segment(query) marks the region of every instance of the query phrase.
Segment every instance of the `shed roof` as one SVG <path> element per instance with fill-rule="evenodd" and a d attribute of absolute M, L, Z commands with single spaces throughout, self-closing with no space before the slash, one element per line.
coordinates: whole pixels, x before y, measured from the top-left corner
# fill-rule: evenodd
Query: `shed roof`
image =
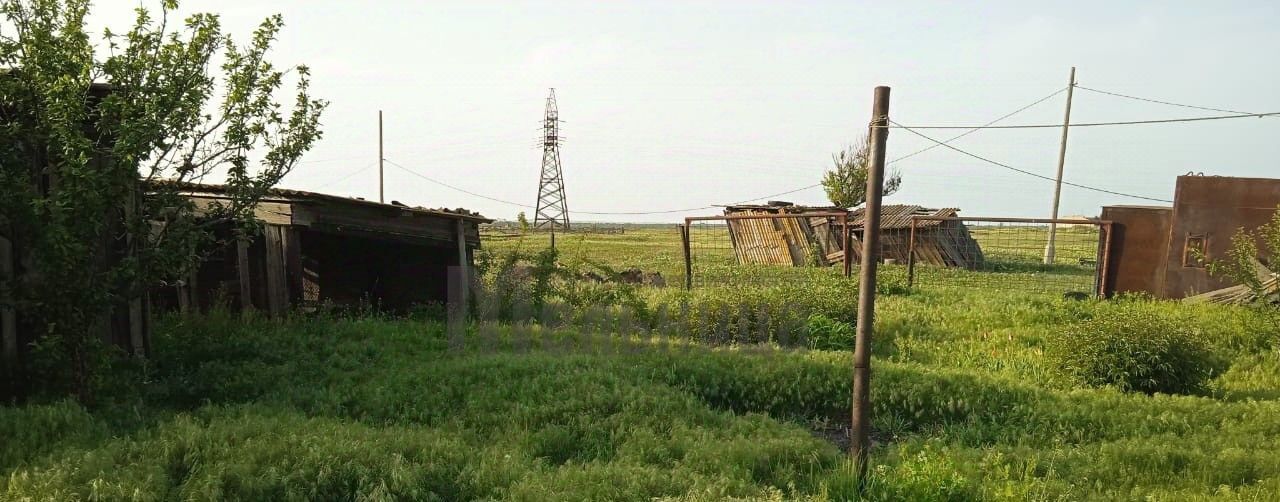
<path fill-rule="evenodd" d="M 911 227 L 912 216 L 945 217 L 958 217 L 959 208 L 952 208 L 930 209 L 915 205 L 882 205 L 881 224 L 881 230 L 907 229 Z M 858 208 L 851 213 L 851 224 L 854 228 L 863 226 L 863 220 L 866 208 Z M 916 228 L 922 228 L 940 225 L 941 220 L 923 220 L 917 223 Z"/>
<path fill-rule="evenodd" d="M 306 201 L 315 201 L 371 207 L 393 208 L 418 214 L 466 220 L 481 223 L 490 223 L 494 220 L 484 217 L 478 213 L 461 208 L 450 209 L 438 208 L 412 207 L 397 203 L 387 204 L 358 198 L 283 188 L 271 188 L 266 194 L 269 199 L 283 202 Z M 162 181 L 156 182 L 173 186 L 186 195 L 193 196 L 209 195 L 213 196 L 224 195 L 228 192 L 229 186 L 222 184 L 179 183 Z"/>

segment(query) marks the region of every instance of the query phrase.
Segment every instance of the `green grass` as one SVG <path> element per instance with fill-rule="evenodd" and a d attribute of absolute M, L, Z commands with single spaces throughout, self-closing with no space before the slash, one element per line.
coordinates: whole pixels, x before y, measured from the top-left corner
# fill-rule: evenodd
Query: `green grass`
<path fill-rule="evenodd" d="M 638 293 L 648 306 L 671 305 L 721 312 L 657 333 L 618 329 L 616 323 L 576 317 L 557 329 L 527 324 L 474 326 L 453 349 L 440 322 L 413 319 L 302 317 L 273 321 L 226 315 L 163 319 L 156 328 L 154 362 L 116 367 L 100 402 L 89 408 L 52 397 L 0 409 L 0 500 L 655 500 L 850 500 L 857 480 L 839 448 L 811 431 L 848 424 L 851 364 L 846 337 L 823 340 L 840 350 L 810 350 L 778 338 L 776 318 L 757 314 L 787 304 L 804 330 L 815 313 L 827 331 L 854 319 L 857 285 L 829 275 L 769 286 L 701 288 L 687 293 L 675 288 L 644 288 Z M 945 285 L 906 292 L 890 282 L 877 303 L 872 390 L 875 447 L 864 498 L 875 500 L 1275 500 L 1280 494 L 1280 314 L 1254 309 L 1140 300 L 1067 300 L 1055 295 Z M 1204 341 L 1203 349 L 1227 365 L 1194 395 L 1145 394 L 1076 386 L 1045 353 L 1047 346 L 1093 319 L 1140 318 L 1164 318 Z M 629 230 L 623 235 L 556 236 L 565 261 L 590 259 L 655 271 L 680 263 L 662 229 Z M 739 329 L 743 313 L 766 331 L 765 338 L 713 337 Z"/>

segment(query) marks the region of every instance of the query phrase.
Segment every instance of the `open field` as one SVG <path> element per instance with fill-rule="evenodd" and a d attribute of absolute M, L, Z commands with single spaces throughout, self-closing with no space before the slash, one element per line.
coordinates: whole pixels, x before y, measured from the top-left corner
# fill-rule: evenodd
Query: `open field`
<path fill-rule="evenodd" d="M 981 287 L 1058 295 L 1069 292 L 1093 293 L 1095 285 L 1098 233 L 1096 228 L 1083 226 L 1058 228 L 1058 258 L 1055 266 L 1042 263 L 1047 230 L 1044 226 L 1003 226 L 971 224 L 972 234 L 983 250 L 985 262 L 979 272 L 924 265 L 917 266 L 916 283 L 923 288 Z M 603 264 L 617 270 L 632 268 L 661 273 L 669 285 L 681 286 L 685 274 L 679 230 L 676 224 L 664 225 L 637 225 L 620 234 L 575 233 L 557 234 L 556 241 L 561 260 L 572 266 Z M 839 274 L 839 267 L 799 268 L 780 266 L 746 266 L 738 264 L 725 226 L 720 224 L 699 224 L 690 233 L 695 285 L 761 285 L 785 282 L 803 282 L 816 275 Z M 550 246 L 550 234 L 539 232 L 522 235 L 492 235 L 485 245 L 489 251 L 498 255 L 518 250 L 530 254 Z M 882 280 L 906 284 L 906 264 L 880 266 Z"/>
<path fill-rule="evenodd" d="M 262 320 L 215 313 L 206 317 L 165 319 L 157 331 L 156 360 L 147 366 L 122 365 L 103 383 L 103 401 L 89 408 L 54 399 L 0 409 L 0 498 L 7 500 L 131 499 L 350 500 L 725 500 L 848 500 L 856 498 L 856 479 L 842 451 L 839 432 L 848 421 L 850 390 L 849 323 L 853 316 L 857 285 L 825 272 L 756 287 L 638 288 L 616 296 L 641 299 L 640 311 L 675 304 L 706 315 L 659 329 L 637 329 L 577 320 L 555 325 L 474 323 L 462 339 L 450 339 L 440 320 L 363 315 Z M 876 444 L 864 498 L 874 500 L 1274 500 L 1280 492 L 1280 315 L 1273 311 L 1140 300 L 1066 300 L 1060 295 L 944 284 L 907 291 L 889 278 L 878 303 L 872 393 Z M 1084 386 L 1062 371 L 1054 349 L 1092 320 L 1162 318 L 1195 334 L 1214 371 L 1203 385 L 1180 396 Z M 678 285 L 683 265 L 674 227 L 630 229 L 619 235 L 558 235 L 561 262 L 658 271 Z M 572 309 L 619 311 L 626 302 L 578 293 L 560 296 Z M 794 313 L 805 337 L 785 340 L 777 318 L 758 313 L 779 305 Z M 541 250 L 543 234 L 485 244 L 493 253 Z M 743 333 L 762 326 L 766 339 L 746 340 Z"/>

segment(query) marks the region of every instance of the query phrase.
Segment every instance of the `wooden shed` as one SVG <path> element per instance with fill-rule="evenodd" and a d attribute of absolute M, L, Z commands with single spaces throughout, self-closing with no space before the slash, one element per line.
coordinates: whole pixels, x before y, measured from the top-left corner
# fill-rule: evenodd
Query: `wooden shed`
<path fill-rule="evenodd" d="M 738 262 L 742 264 L 766 264 L 800 266 L 826 266 L 841 262 L 843 252 L 838 220 L 828 215 L 834 212 L 844 213 L 843 208 L 799 206 L 784 202 L 771 202 L 766 205 L 743 205 L 727 206 L 724 211 L 725 216 L 744 215 L 802 215 L 797 217 L 750 219 L 726 219 L 732 245 Z M 807 214 L 815 215 L 807 217 L 801 216 Z"/>
<path fill-rule="evenodd" d="M 977 269 L 984 263 L 984 258 L 981 248 L 962 221 L 942 219 L 918 219 L 915 225 L 915 263 L 970 269 Z M 881 224 L 881 257 L 886 260 L 891 259 L 903 264 L 907 263 L 911 242 L 910 243 L 913 217 L 946 218 L 958 217 L 959 208 L 930 209 L 914 205 L 886 205 L 882 207 Z M 864 209 L 860 208 L 851 213 L 850 220 L 854 237 L 854 260 L 860 260 L 861 238 L 864 225 Z"/>
<path fill-rule="evenodd" d="M 417 304 L 448 301 L 455 292 L 449 290 L 450 271 L 471 270 L 475 250 L 480 247 L 479 225 L 492 220 L 465 210 L 427 209 L 296 190 L 274 189 L 255 207 L 255 217 L 262 223 L 260 232 L 250 240 L 235 241 L 211 252 L 191 276 L 152 295 L 153 301 L 178 310 L 205 309 L 217 303 L 245 309 L 259 309 L 276 315 L 290 308 L 309 308 L 322 304 L 347 305 L 361 304 L 385 310 L 403 311 Z M 200 209 L 227 199 L 226 187 L 219 185 L 188 185 L 182 191 Z"/>

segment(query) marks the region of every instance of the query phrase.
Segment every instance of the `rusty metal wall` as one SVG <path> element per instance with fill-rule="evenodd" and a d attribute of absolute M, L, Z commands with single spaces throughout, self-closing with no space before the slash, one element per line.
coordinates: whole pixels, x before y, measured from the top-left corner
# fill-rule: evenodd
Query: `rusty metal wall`
<path fill-rule="evenodd" d="M 1113 234 L 1107 273 L 1108 280 L 1105 286 L 1105 294 L 1109 297 L 1117 293 L 1132 292 L 1145 292 L 1157 296 L 1162 296 L 1169 235 L 1174 211 L 1172 207 L 1146 206 L 1103 206 L 1101 219 L 1113 222 L 1112 229 Z"/>
<path fill-rule="evenodd" d="M 1230 286 L 1232 283 L 1210 276 L 1206 269 L 1191 261 L 1185 259 L 1187 242 L 1202 238 L 1208 260 L 1222 259 L 1229 248 L 1231 237 L 1241 228 L 1252 230 L 1266 223 L 1275 213 L 1280 202 L 1280 179 L 1200 176 L 1180 176 L 1177 181 L 1172 227 L 1167 249 L 1163 296 L 1167 298 L 1181 298 Z"/>

